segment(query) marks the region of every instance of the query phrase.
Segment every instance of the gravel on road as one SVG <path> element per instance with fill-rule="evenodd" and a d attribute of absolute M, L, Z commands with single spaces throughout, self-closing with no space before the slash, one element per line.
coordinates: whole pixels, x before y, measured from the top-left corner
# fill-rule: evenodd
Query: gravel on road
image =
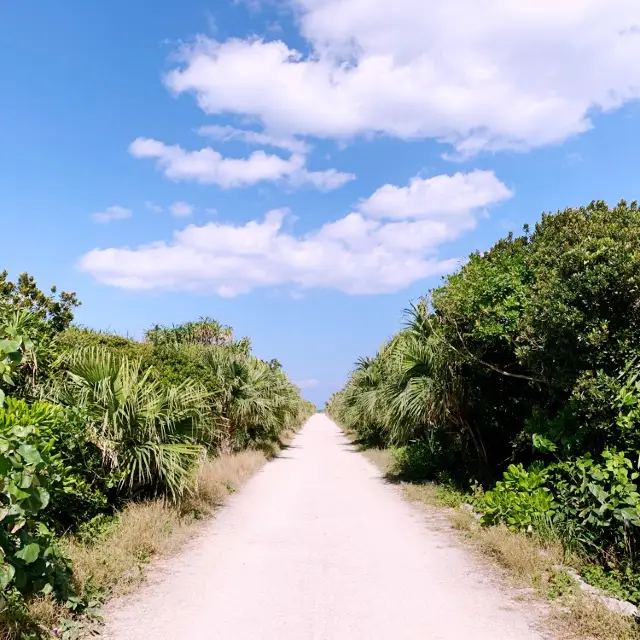
<path fill-rule="evenodd" d="M 534 627 L 536 620 L 521 602 L 517 602 L 449 533 L 434 526 L 425 511 L 404 501 L 396 487 L 384 482 L 379 471 L 359 454 L 331 419 L 321 414 L 312 417 L 286 450 L 254 477 L 181 553 L 163 563 L 145 587 L 107 606 L 105 635 L 112 640 L 268 640 L 541 640 L 542 636 Z"/>

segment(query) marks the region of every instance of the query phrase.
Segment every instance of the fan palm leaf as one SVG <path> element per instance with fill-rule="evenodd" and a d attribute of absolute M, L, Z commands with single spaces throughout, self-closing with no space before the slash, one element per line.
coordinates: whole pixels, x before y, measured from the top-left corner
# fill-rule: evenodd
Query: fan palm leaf
<path fill-rule="evenodd" d="M 66 357 L 66 376 L 57 391 L 58 399 L 65 404 L 82 408 L 87 414 L 97 444 L 101 449 L 105 466 L 123 474 L 123 483 L 131 489 L 152 489 L 163 493 L 172 499 L 178 499 L 193 486 L 194 473 L 204 448 L 198 442 L 201 431 L 202 417 L 207 405 L 208 393 L 190 380 L 170 388 L 153 376 L 153 369 L 143 370 L 139 361 L 132 361 L 125 357 L 118 357 L 101 347 L 91 347 L 74 351 Z"/>

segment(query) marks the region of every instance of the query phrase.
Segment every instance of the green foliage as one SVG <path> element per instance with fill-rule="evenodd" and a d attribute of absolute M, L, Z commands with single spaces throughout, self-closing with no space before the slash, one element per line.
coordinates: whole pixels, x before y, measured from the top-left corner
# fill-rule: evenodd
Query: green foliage
<path fill-rule="evenodd" d="M 155 346 L 168 345 L 187 345 L 210 346 L 226 344 L 232 341 L 233 333 L 231 327 L 225 326 L 210 318 L 202 318 L 198 321 L 186 323 L 169 327 L 158 325 L 147 331 L 145 335 L 146 340 Z"/>
<path fill-rule="evenodd" d="M 624 366 L 628 354 L 639 344 L 640 330 L 637 294 L 640 283 L 640 211 L 635 201 L 629 205 L 623 200 L 612 210 L 603 202 L 594 202 L 587 207 L 565 210 L 554 215 L 544 215 L 532 236 L 527 262 L 535 277 L 528 293 L 530 297 L 523 322 L 520 355 L 521 360 L 538 375 L 545 378 L 555 389 L 571 388 L 581 372 L 588 370 L 616 371 Z"/>
<path fill-rule="evenodd" d="M 112 516 L 104 514 L 99 514 L 94 517 L 80 524 L 75 533 L 75 538 L 84 544 L 89 545 L 93 545 L 97 543 L 111 532 L 117 525 L 119 520 L 118 516 Z"/>
<path fill-rule="evenodd" d="M 62 353 L 90 347 L 100 347 L 131 359 L 143 358 L 150 358 L 153 350 L 151 345 L 107 331 L 98 331 L 84 327 L 72 326 L 55 337 L 55 344 Z"/>
<path fill-rule="evenodd" d="M 438 484 L 436 488 L 436 499 L 439 505 L 454 508 L 459 508 L 468 501 L 469 496 L 461 491 L 451 484 L 445 481 L 445 482 Z"/>
<path fill-rule="evenodd" d="M 635 604 L 640 604 L 640 575 L 628 567 L 624 571 L 616 568 L 608 570 L 597 564 L 591 564 L 582 568 L 581 573 L 582 577 L 590 584 L 604 591 L 617 598 L 631 602 Z"/>
<path fill-rule="evenodd" d="M 79 304 L 75 294 L 66 292 L 58 293 L 54 286 L 48 295 L 38 288 L 33 277 L 23 272 L 15 282 L 8 280 L 8 272 L 0 272 L 0 325 L 8 325 L 14 327 L 23 339 L 24 344 L 22 360 L 19 367 L 13 372 L 14 384 L 10 394 L 25 397 L 31 397 L 39 395 L 39 387 L 48 379 L 58 354 L 58 350 L 55 344 L 55 337 L 69 327 L 73 319 L 73 311 Z"/>
<path fill-rule="evenodd" d="M 100 451 L 95 443 L 91 441 L 85 418 L 81 413 L 46 402 L 27 403 L 26 401 L 9 398 L 5 408 L 0 410 L 0 435 L 18 427 L 22 429 L 24 443 L 32 445 L 48 457 L 48 490 L 51 498 L 49 506 L 43 517 L 47 525 L 62 532 L 83 520 L 91 517 L 107 508 L 110 489 L 116 484 L 116 478 L 107 476 L 103 473 Z"/>
<path fill-rule="evenodd" d="M 251 355 L 249 339 L 234 340 L 232 330 L 209 318 L 204 318 L 199 321 L 171 327 L 156 326 L 146 333 L 146 343 L 153 348 L 143 359 L 144 366 L 153 366 L 155 377 L 167 384 L 179 384 L 187 378 L 197 380 L 208 393 L 209 402 L 202 419 L 211 432 L 208 445 L 225 451 L 241 449 L 248 446 L 262 446 L 277 440 L 281 432 L 295 425 L 315 410 L 300 399 L 299 392 L 286 377 L 279 362 L 275 359 L 265 362 Z"/>
<path fill-rule="evenodd" d="M 546 484 L 548 477 L 548 470 L 539 466 L 526 470 L 520 465 L 511 464 L 505 472 L 502 480 L 496 483 L 495 488 L 484 493 L 482 523 L 491 525 L 503 522 L 513 531 L 532 532 L 537 519 L 541 517 L 552 517 L 558 506 Z"/>
<path fill-rule="evenodd" d="M 0 323 L 0 408 L 3 404 L 6 396 L 4 388 L 15 386 L 15 374 L 22 362 L 24 350 L 33 348 L 31 342 L 19 333 L 19 323 L 7 324 Z"/>
<path fill-rule="evenodd" d="M 440 441 L 436 439 L 435 434 L 431 434 L 426 440 L 416 441 L 406 445 L 392 449 L 392 462 L 391 473 L 403 479 L 410 480 L 444 480 L 444 470 L 450 465 L 446 459 L 448 452 Z"/>
<path fill-rule="evenodd" d="M 249 339 L 234 340 L 231 328 L 207 318 L 173 327 L 153 327 L 142 342 L 112 333 L 71 326 L 76 299 L 73 294 L 43 293 L 26 273 L 13 283 L 0 273 L 0 636 L 41 638 L 41 630 L 29 617 L 28 599 L 52 593 L 69 611 L 69 619 L 59 622 L 59 637 L 80 638 L 84 624 L 78 616 L 93 615 L 103 596 L 88 581 L 80 595 L 72 593 L 70 564 L 57 552 L 57 537 L 69 531 L 86 545 L 100 539 L 115 525 L 118 510 L 125 502 L 160 495 L 179 502 L 194 489 L 198 468 L 207 453 L 273 443 L 285 430 L 296 427 L 316 409 L 300 397 L 298 388 L 289 381 L 277 359 L 266 362 L 252 356 Z"/>
<path fill-rule="evenodd" d="M 38 288 L 34 278 L 26 273 L 22 273 L 16 282 L 8 280 L 8 272 L 4 271 L 0 273 L 0 316 L 9 310 L 14 311 L 22 310 L 31 312 L 37 319 L 43 331 L 50 338 L 68 328 L 73 320 L 73 309 L 80 304 L 74 293 L 64 292 L 58 294 L 55 286 L 51 288 L 50 293 L 46 294 Z"/>
<path fill-rule="evenodd" d="M 505 522 L 511 529 L 560 538 L 568 551 L 590 555 L 612 571 L 639 571 L 638 538 L 640 527 L 637 484 L 640 443 L 640 215 L 639 205 L 622 201 L 612 209 L 603 202 L 543 215 L 533 231 L 499 240 L 488 252 L 472 254 L 467 263 L 408 312 L 406 327 L 383 346 L 375 357 L 359 359 L 346 386 L 329 400 L 326 411 L 361 438 L 380 445 L 397 446 L 396 466 L 415 478 L 449 476 L 465 487 L 477 480 L 489 491 L 479 501 L 486 524 Z"/>
<path fill-rule="evenodd" d="M 621 452 L 606 451 L 601 456 L 602 462 L 597 462 L 588 455 L 578 459 L 557 464 L 550 468 L 550 483 L 556 494 L 559 505 L 559 516 L 580 523 L 579 541 L 590 555 L 618 563 L 636 563 L 640 537 L 640 496 L 637 485 L 638 473 L 638 458 L 632 461 Z"/>
<path fill-rule="evenodd" d="M 201 420 L 208 396 L 200 386 L 188 380 L 177 386 L 167 386 L 152 376 L 152 370 L 142 370 L 140 361 L 131 361 L 125 357 L 118 357 L 104 348 L 77 349 L 66 360 L 67 374 L 60 382 L 57 394 L 58 400 L 66 406 L 80 408 L 86 413 L 91 436 L 100 450 L 106 468 L 122 475 L 121 485 L 131 492 L 148 490 L 164 493 L 173 499 L 179 499 L 193 486 L 194 475 L 204 450 L 196 441 L 200 434 Z"/>
<path fill-rule="evenodd" d="M 620 433 L 617 444 L 628 450 L 640 451 L 640 363 L 636 357 L 624 368 L 618 379 L 621 383 L 613 405 L 618 409 L 616 424 Z"/>
<path fill-rule="evenodd" d="M 549 582 L 547 586 L 547 597 L 551 600 L 556 600 L 570 594 L 574 593 L 576 588 L 576 582 L 570 574 L 565 570 L 559 569 L 561 570 L 555 570 L 549 577 Z"/>
<path fill-rule="evenodd" d="M 204 350 L 201 355 L 202 363 L 207 370 L 212 383 L 212 394 L 216 409 L 226 427 L 228 437 L 233 448 L 244 448 L 252 441 L 275 440 L 281 431 L 290 427 L 297 421 L 300 408 L 297 389 L 288 380 L 281 370 L 272 368 L 262 360 L 227 349 L 212 348 Z"/>
<path fill-rule="evenodd" d="M 33 445 L 24 442 L 32 434 L 33 427 L 15 426 L 0 432 L 0 588 L 5 589 L 13 587 L 25 594 L 40 592 L 44 594 L 55 592 L 58 596 L 66 596 L 69 585 L 70 569 L 56 551 L 52 531 L 43 523 L 42 516 L 50 502 L 49 479 L 55 472 L 46 454 Z"/>

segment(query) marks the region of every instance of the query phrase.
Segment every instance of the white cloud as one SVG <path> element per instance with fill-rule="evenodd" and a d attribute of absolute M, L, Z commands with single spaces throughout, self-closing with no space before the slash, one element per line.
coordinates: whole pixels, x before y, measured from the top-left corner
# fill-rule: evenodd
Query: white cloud
<path fill-rule="evenodd" d="M 460 262 L 456 259 L 440 259 L 436 251 L 440 245 L 474 228 L 485 207 L 501 202 L 511 193 L 492 173 L 474 172 L 466 175 L 440 176 L 430 179 L 440 186 L 430 191 L 430 199 L 424 196 L 423 190 L 417 190 L 423 208 L 407 204 L 415 196 L 405 195 L 400 198 L 405 213 L 384 209 L 378 191 L 358 205 L 359 209 L 306 235 L 296 235 L 284 230 L 285 219 L 290 213 L 286 210 L 271 210 L 263 220 L 249 222 L 243 225 L 213 222 L 200 226 L 192 225 L 174 233 L 172 240 L 131 248 L 94 249 L 80 258 L 78 266 L 103 283 L 132 290 L 191 290 L 228 297 L 246 293 L 257 288 L 287 285 L 295 289 L 330 288 L 353 294 L 372 294 L 397 291 L 428 276 L 449 272 Z M 404 193 L 402 189 L 388 185 L 381 190 Z M 463 200 L 457 195 L 460 189 L 466 190 Z M 411 193 L 416 179 L 406 188 Z M 396 206 L 392 197 L 389 205 Z"/>
<path fill-rule="evenodd" d="M 104 224 L 116 220 L 120 220 L 130 218 L 132 215 L 132 210 L 116 205 L 105 208 L 107 209 L 99 212 L 92 213 L 91 216 L 94 222 Z"/>
<path fill-rule="evenodd" d="M 154 213 L 159 213 L 163 212 L 163 208 L 159 205 L 158 205 L 151 201 L 146 201 L 145 204 L 145 208 L 150 211 Z"/>
<path fill-rule="evenodd" d="M 319 381 L 315 379 L 308 379 L 294 382 L 296 386 L 303 390 L 318 387 Z"/>
<path fill-rule="evenodd" d="M 266 146 L 283 149 L 292 153 L 305 154 L 310 150 L 308 144 L 303 141 L 294 138 L 290 136 L 277 136 L 255 131 L 239 129 L 231 126 L 213 125 L 199 127 L 198 133 L 211 139 L 225 141 L 238 140 L 251 145 L 262 146 Z"/>
<path fill-rule="evenodd" d="M 356 177 L 352 174 L 339 172 L 333 169 L 322 171 L 308 171 L 304 155 L 293 154 L 287 159 L 261 151 L 256 151 L 246 158 L 226 158 L 209 146 L 196 151 L 187 151 L 177 145 L 167 145 L 154 139 L 138 138 L 129 146 L 130 153 L 137 158 L 154 158 L 167 177 L 176 180 L 187 180 L 229 188 L 253 185 L 265 181 L 285 181 L 297 186 L 308 184 L 323 190 L 335 189 Z"/>
<path fill-rule="evenodd" d="M 169 211 L 176 217 L 188 217 L 192 215 L 194 210 L 193 205 L 183 201 L 178 201 L 169 206 Z"/>
<path fill-rule="evenodd" d="M 509 198 L 513 195 L 502 182 L 498 180 L 493 172 L 477 170 L 467 174 L 441 175 L 425 179 L 413 178 L 408 186 L 400 187 L 388 184 L 380 188 L 370 197 L 360 202 L 358 209 L 364 214 L 373 218 L 404 219 L 408 218 L 417 219 L 429 217 L 444 217 L 461 212 L 475 210 Z"/>
<path fill-rule="evenodd" d="M 237 114 L 259 120 L 269 134 L 313 136 L 340 139 L 375 133 L 404 138 L 435 138 L 453 145 L 457 155 L 468 156 L 483 150 L 522 149 L 558 142 L 590 128 L 592 111 L 609 111 L 640 97 L 640 2 L 633 0 L 544 0 L 529 3 L 506 0 L 289 0 L 309 52 L 305 55 L 281 41 L 231 39 L 221 43 L 203 36 L 182 50 L 182 64 L 167 74 L 165 82 L 174 93 L 193 92 L 201 108 L 212 114 Z"/>
<path fill-rule="evenodd" d="M 576 152 L 568 152 L 565 156 L 565 164 L 569 166 L 573 167 L 580 164 L 584 162 L 584 157 L 580 153 Z"/>

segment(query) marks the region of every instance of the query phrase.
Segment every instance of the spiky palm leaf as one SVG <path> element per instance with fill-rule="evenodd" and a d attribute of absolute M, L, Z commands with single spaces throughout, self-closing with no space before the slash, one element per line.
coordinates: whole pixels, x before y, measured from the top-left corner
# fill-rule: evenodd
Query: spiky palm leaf
<path fill-rule="evenodd" d="M 203 453 L 203 447 L 197 443 L 201 421 L 207 402 L 207 392 L 189 380 L 175 387 L 167 387 L 152 375 L 152 369 L 142 370 L 140 362 L 116 356 L 104 348 L 93 347 L 75 350 L 66 357 L 66 376 L 57 391 L 58 399 L 65 404 L 80 407 L 87 412 L 96 441 L 102 452 L 105 465 L 109 468 L 123 473 L 126 483 L 130 489 L 147 488 L 161 491 L 173 499 L 178 499 L 191 488 L 198 460 Z"/>
<path fill-rule="evenodd" d="M 273 439 L 284 429 L 299 419 L 303 405 L 297 390 L 279 369 L 270 367 L 268 363 L 236 349 L 226 348 L 211 348 L 202 352 L 202 361 L 210 370 L 217 383 L 217 388 L 213 395 L 219 411 L 229 426 L 229 436 L 235 445 L 243 445 L 251 433 L 253 439 Z"/>

